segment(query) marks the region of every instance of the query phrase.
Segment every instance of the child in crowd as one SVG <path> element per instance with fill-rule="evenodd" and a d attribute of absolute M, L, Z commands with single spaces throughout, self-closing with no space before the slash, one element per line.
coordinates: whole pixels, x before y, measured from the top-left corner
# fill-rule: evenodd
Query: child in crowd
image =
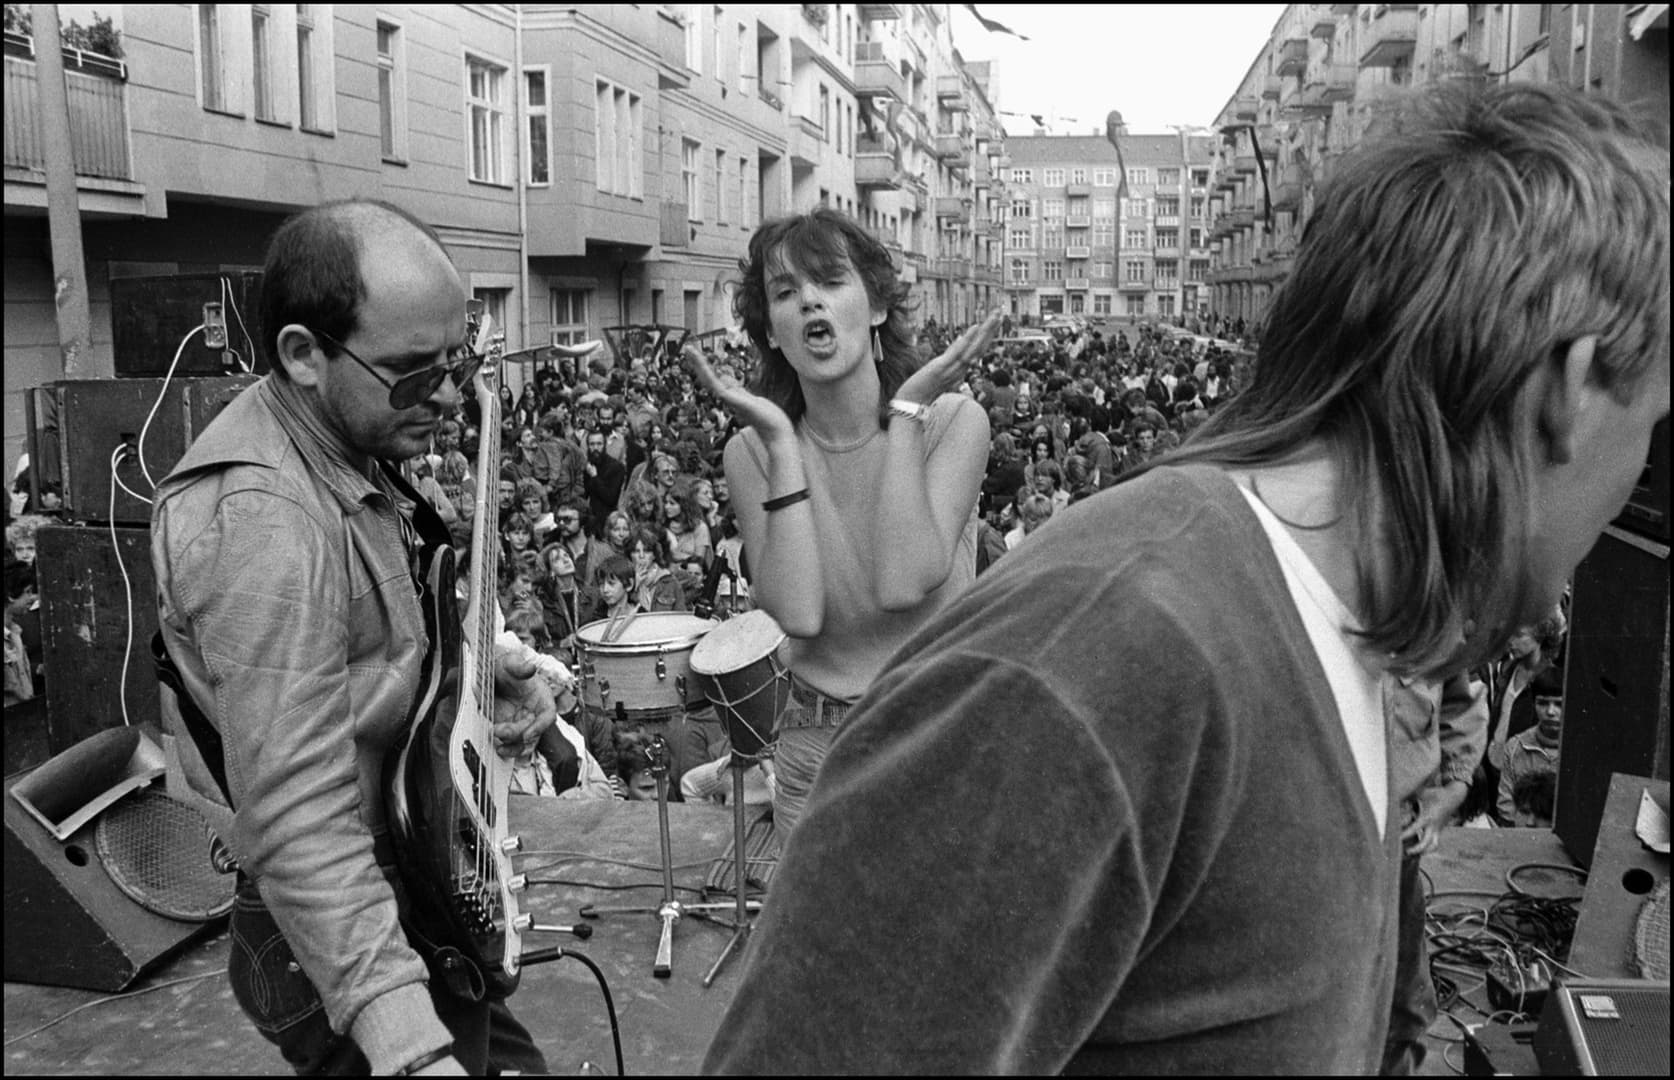
<path fill-rule="evenodd" d="M 514 633 L 526 650 L 525 657 L 533 661 L 538 675 L 547 681 L 559 713 L 554 725 L 533 741 L 522 746 L 514 759 L 511 792 L 576 799 L 611 799 L 616 795 L 607 775 L 589 750 L 583 735 L 563 717 L 576 709 L 575 681 L 566 665 L 545 651 L 546 633 L 543 618 L 530 610 L 510 612 L 505 621 L 506 629 Z"/>
<path fill-rule="evenodd" d="M 1520 825 L 1529 819 L 1528 812 L 1519 807 L 1517 794 L 1520 785 L 1527 788 L 1534 777 L 1542 774 L 1556 777 L 1563 720 L 1563 672 L 1556 668 L 1547 668 L 1535 676 L 1531 686 L 1537 725 L 1513 737 L 1507 742 L 1501 767 L 1496 810 L 1501 824 Z M 1550 811 L 1544 824 L 1550 826 Z"/>

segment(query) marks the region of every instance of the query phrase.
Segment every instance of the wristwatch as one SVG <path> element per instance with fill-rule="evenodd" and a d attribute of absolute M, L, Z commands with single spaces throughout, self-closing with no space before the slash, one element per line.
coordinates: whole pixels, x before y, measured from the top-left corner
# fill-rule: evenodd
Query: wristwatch
<path fill-rule="evenodd" d="M 928 405 L 897 398 L 889 400 L 888 409 L 891 415 L 904 417 L 924 423 L 928 421 L 930 416 L 930 409 Z"/>

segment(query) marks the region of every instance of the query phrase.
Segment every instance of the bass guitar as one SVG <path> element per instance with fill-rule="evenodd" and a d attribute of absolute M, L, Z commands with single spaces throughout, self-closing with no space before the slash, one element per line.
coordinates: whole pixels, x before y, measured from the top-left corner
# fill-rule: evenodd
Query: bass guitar
<path fill-rule="evenodd" d="M 409 731 L 385 760 L 384 787 L 388 819 L 404 889 L 403 924 L 412 943 L 456 995 L 470 1001 L 510 995 L 518 982 L 523 934 L 531 917 L 519 911 L 518 895 L 527 882 L 512 870 L 510 858 L 521 842 L 509 833 L 506 811 L 512 764 L 496 752 L 492 735 L 495 664 L 494 643 L 499 545 L 497 483 L 499 469 L 501 345 L 478 301 L 472 301 L 471 347 L 486 358 L 473 384 L 481 418 L 468 589 L 463 615 L 458 611 L 457 554 L 450 545 L 430 544 L 421 557 L 422 602 L 430 645 Z"/>

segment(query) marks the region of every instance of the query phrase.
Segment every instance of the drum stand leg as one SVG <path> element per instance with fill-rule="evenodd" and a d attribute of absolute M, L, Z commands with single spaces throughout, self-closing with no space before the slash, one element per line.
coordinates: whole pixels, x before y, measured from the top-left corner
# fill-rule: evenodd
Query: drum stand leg
<path fill-rule="evenodd" d="M 703 979 L 704 987 L 710 986 L 725 963 L 750 935 L 753 925 L 748 914 L 752 905 L 746 900 L 746 835 L 744 793 L 744 774 L 754 761 L 732 750 L 729 764 L 733 775 L 734 845 L 734 879 L 735 895 L 733 935 L 717 960 Z"/>
<path fill-rule="evenodd" d="M 709 912 L 735 906 L 741 922 L 748 907 L 760 907 L 759 902 L 744 903 L 742 887 L 742 869 L 739 873 L 739 895 L 737 904 L 706 903 L 685 904 L 675 898 L 672 852 L 668 811 L 669 748 L 661 735 L 654 737 L 648 756 L 657 785 L 663 900 L 657 908 L 631 907 L 582 907 L 581 914 L 585 919 L 604 914 L 653 913 L 663 921 L 653 968 L 653 976 L 666 979 L 672 975 L 672 941 L 674 924 L 685 914 L 707 919 Z M 742 868 L 743 849 L 742 771 L 735 771 L 735 830 L 737 837 L 737 860 Z"/>

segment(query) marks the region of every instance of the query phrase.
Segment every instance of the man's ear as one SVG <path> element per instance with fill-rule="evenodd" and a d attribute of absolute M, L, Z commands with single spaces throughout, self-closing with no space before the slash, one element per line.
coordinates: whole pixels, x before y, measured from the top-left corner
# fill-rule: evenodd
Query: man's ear
<path fill-rule="evenodd" d="M 1549 362 L 1539 400 L 1538 430 L 1545 447 L 1548 464 L 1567 464 L 1574 459 L 1578 431 L 1592 395 L 1605 392 L 1596 384 L 1589 384 L 1598 335 L 1588 335 L 1576 340 L 1562 352 L 1554 355 Z"/>
<path fill-rule="evenodd" d="M 293 382 L 301 386 L 316 386 L 319 380 L 319 366 L 327 361 L 323 352 L 318 346 L 314 336 L 304 325 L 292 323 L 285 326 L 279 331 L 277 339 L 278 357 Z"/>

